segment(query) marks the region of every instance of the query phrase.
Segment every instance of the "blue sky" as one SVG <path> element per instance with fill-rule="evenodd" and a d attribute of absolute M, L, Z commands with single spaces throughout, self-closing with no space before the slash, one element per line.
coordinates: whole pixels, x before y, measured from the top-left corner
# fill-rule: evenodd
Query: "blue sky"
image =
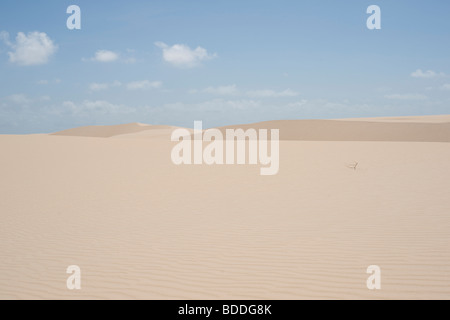
<path fill-rule="evenodd" d="M 360 0 L 274 1 L 261 0 L 195 1 L 150 1 L 146 0 L 120 1 L 62 1 L 2 0 L 0 6 L 0 134 L 51 132 L 83 125 L 103 125 L 136 122 L 193 127 L 193 120 L 202 120 L 206 127 L 280 119 L 301 119 L 440 114 L 450 114 L 450 1 L 364 1 Z M 381 8 L 381 30 L 368 30 L 366 8 L 373 3 Z M 81 30 L 68 30 L 66 8 L 74 4 L 81 8 Z"/>

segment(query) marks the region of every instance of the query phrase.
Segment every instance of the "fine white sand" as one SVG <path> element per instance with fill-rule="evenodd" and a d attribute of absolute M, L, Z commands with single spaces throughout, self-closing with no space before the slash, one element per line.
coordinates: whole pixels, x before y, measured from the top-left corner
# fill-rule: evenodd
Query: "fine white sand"
<path fill-rule="evenodd" d="M 260 176 L 259 165 L 172 165 L 170 134 L 174 127 L 133 124 L 119 126 L 78 128 L 51 135 L 0 136 L 0 299 L 58 299 L 105 298 L 174 299 L 427 299 L 450 299 L 450 117 L 444 116 L 430 119 L 419 118 L 398 120 L 369 119 L 277 121 L 235 127 L 280 128 L 280 171 L 276 176 Z M 82 289 L 70 291 L 66 287 L 68 265 L 80 265 Z M 366 286 L 368 265 L 378 265 L 381 269 L 381 290 L 371 291 Z M 348 167 L 358 162 L 357 170 Z"/>

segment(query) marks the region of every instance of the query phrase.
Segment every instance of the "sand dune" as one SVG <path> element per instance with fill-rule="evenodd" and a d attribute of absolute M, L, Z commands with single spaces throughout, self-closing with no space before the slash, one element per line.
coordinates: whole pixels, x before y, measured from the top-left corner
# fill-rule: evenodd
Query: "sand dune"
<path fill-rule="evenodd" d="M 104 138 L 127 134 L 140 133 L 145 131 L 162 130 L 171 130 L 176 127 L 161 125 L 152 125 L 137 123 L 132 123 L 128 124 L 108 126 L 88 126 L 70 129 L 54 133 L 51 135 L 66 136 L 93 137 L 100 137 Z"/>
<path fill-rule="evenodd" d="M 251 124 L 221 127 L 221 131 L 224 133 L 226 129 L 240 128 L 245 129 L 249 128 L 262 129 L 272 129 L 283 128 L 280 131 L 280 140 L 324 141 L 397 141 L 420 142 L 450 142 L 450 122 L 435 123 L 427 122 L 395 122 L 367 121 L 361 120 L 357 121 L 333 120 L 280 120 L 278 121 L 270 121 Z"/>
<path fill-rule="evenodd" d="M 170 141 L 172 133 L 174 130 L 179 128 L 180 127 L 170 126 L 159 126 L 162 128 L 155 128 L 151 130 L 146 130 L 138 132 L 132 133 L 125 133 L 118 135 L 114 136 L 114 138 L 127 139 L 165 139 L 166 141 Z M 185 129 L 192 133 L 193 133 L 194 129 L 184 128 Z"/>
<path fill-rule="evenodd" d="M 416 116 L 394 117 L 389 117 L 367 118 L 362 118 L 340 119 L 336 120 L 353 121 L 359 121 L 382 122 L 400 122 L 423 123 L 450 123 L 450 115 L 429 115 L 427 116 Z"/>
<path fill-rule="evenodd" d="M 144 124 L 69 130 L 62 135 L 0 136 L 0 194 L 0 299 L 84 299 L 88 298 L 159 299 L 351 299 L 450 299 L 450 196 L 450 143 L 414 141 L 446 141 L 447 125 L 436 123 L 426 127 L 400 123 L 378 123 L 363 121 L 275 121 L 255 125 L 263 127 L 278 127 L 285 140 L 280 143 L 280 172 L 274 176 L 261 176 L 257 165 L 174 166 L 170 160 L 171 143 L 167 134 L 144 137 L 153 130 Z M 82 270 L 82 289 L 71 291 L 66 288 L 66 267 L 77 264 Z M 382 290 L 368 291 L 366 268 L 374 263 L 382 269 Z M 359 162 L 357 170 L 349 169 L 348 164 Z M 300 141 L 308 138 L 326 141 Z M 335 141 L 351 139 L 362 141 Z"/>
<path fill-rule="evenodd" d="M 221 127 L 219 128 L 225 136 L 225 130 L 241 128 L 245 130 L 249 128 L 260 129 L 280 129 L 280 140 L 323 141 L 397 141 L 420 142 L 450 142 L 450 116 L 421 116 L 421 117 L 365 118 L 330 120 L 286 120 L 270 121 L 248 124 Z M 54 133 L 51 135 L 106 138 L 117 137 L 130 139 L 137 138 L 153 138 L 158 137 L 169 138 L 174 129 L 179 127 L 160 125 L 152 125 L 136 123 L 108 126 L 89 126 L 70 129 Z M 194 129 L 188 129 L 191 133 Z"/>

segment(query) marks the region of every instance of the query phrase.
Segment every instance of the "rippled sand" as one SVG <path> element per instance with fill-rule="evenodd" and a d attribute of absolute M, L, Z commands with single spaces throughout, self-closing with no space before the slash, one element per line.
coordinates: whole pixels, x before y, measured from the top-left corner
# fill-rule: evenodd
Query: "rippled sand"
<path fill-rule="evenodd" d="M 258 165 L 175 166 L 170 159 L 172 127 L 133 124 L 113 127 L 76 129 L 55 135 L 0 136 L 0 299 L 138 298 L 143 299 L 306 299 L 314 298 L 401 299 L 450 298 L 450 118 L 443 116 L 442 120 L 400 119 L 268 122 L 248 126 L 280 129 L 280 171 L 276 176 L 261 176 Z M 368 265 L 378 265 L 381 269 L 382 290 L 370 291 L 366 286 Z M 80 265 L 82 289 L 70 291 L 66 287 L 68 265 Z M 356 170 L 349 167 L 358 162 Z"/>

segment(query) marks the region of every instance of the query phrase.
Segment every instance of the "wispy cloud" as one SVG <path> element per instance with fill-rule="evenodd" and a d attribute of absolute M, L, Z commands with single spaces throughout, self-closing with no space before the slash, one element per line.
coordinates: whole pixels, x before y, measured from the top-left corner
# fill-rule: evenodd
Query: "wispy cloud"
<path fill-rule="evenodd" d="M 287 89 L 282 91 L 268 90 L 258 90 L 243 92 L 242 93 L 234 83 L 233 85 L 217 86 L 218 87 L 211 86 L 200 90 L 196 89 L 187 91 L 191 94 L 204 93 L 209 94 L 226 96 L 227 95 L 238 95 L 245 96 L 251 98 L 272 98 L 295 97 L 301 94 L 291 89 Z"/>
<path fill-rule="evenodd" d="M 136 81 L 128 83 L 126 87 L 127 87 L 128 90 L 143 90 L 159 88 L 162 86 L 162 82 L 158 81 L 155 81 L 144 80 L 140 81 Z"/>
<path fill-rule="evenodd" d="M 203 89 L 201 90 L 191 90 L 188 92 L 192 94 L 199 93 L 206 93 L 216 95 L 235 95 L 239 93 L 239 91 L 236 85 L 234 83 L 233 85 L 219 86 L 215 87 L 211 86 Z"/>
<path fill-rule="evenodd" d="M 96 101 L 89 100 L 85 100 L 84 102 L 78 103 L 71 101 L 64 101 L 62 105 L 64 110 L 74 115 L 81 116 L 103 115 L 110 114 L 126 114 L 130 113 L 135 112 L 135 108 L 129 107 L 127 106 L 114 104 L 107 101 L 101 100 L 94 100 Z"/>
<path fill-rule="evenodd" d="M 128 90 L 143 90 L 160 88 L 162 86 L 162 82 L 158 81 L 143 80 L 141 81 L 133 81 L 126 84 L 122 84 L 121 82 L 116 80 L 116 81 L 109 83 L 108 82 L 104 83 L 98 83 L 96 82 L 89 84 L 89 87 L 90 91 L 96 92 L 124 86 Z"/>
<path fill-rule="evenodd" d="M 17 34 L 15 44 L 9 40 L 9 34 L 4 31 L 0 33 L 0 38 L 4 41 L 6 45 L 10 47 L 12 51 L 8 52 L 10 62 L 23 66 L 41 65 L 47 63 L 52 55 L 54 55 L 58 48 L 46 33 L 35 31 L 27 34 L 20 32 Z"/>
<path fill-rule="evenodd" d="M 8 101 L 18 105 L 25 105 L 30 103 L 31 101 L 32 100 L 28 98 L 27 95 L 23 94 L 14 94 L 7 97 Z"/>
<path fill-rule="evenodd" d="M 191 49 L 191 48 L 185 45 L 181 44 L 177 44 L 170 46 L 162 42 L 156 42 L 155 45 L 161 49 L 163 53 L 163 59 L 167 62 L 174 66 L 179 67 L 191 68 L 194 67 L 199 66 L 202 61 L 210 60 L 218 55 L 208 53 L 207 50 L 199 46 L 195 49 Z"/>
<path fill-rule="evenodd" d="M 179 110 L 185 112 L 186 110 L 195 111 L 200 111 L 204 112 L 215 111 L 225 112 L 228 110 L 236 109 L 241 110 L 253 109 L 258 107 L 261 105 L 259 101 L 244 99 L 233 100 L 219 99 L 214 99 L 196 103 L 184 103 L 180 102 L 171 104 L 164 105 L 164 109 Z"/>
<path fill-rule="evenodd" d="M 433 78 L 442 77 L 446 75 L 440 71 L 439 73 L 431 70 L 423 71 L 421 69 L 417 69 L 417 70 L 411 73 L 411 77 L 418 78 L 422 78 L 429 79 Z"/>
<path fill-rule="evenodd" d="M 302 99 L 302 100 L 294 102 L 289 103 L 285 106 L 288 108 L 300 108 L 305 106 L 308 102 L 308 100 L 304 99 Z"/>
<path fill-rule="evenodd" d="M 249 97 L 260 98 L 266 98 L 287 97 L 294 97 L 299 95 L 299 93 L 294 91 L 290 89 L 287 89 L 283 91 L 265 90 L 248 91 L 247 94 Z"/>
<path fill-rule="evenodd" d="M 99 91 L 106 90 L 112 87 L 119 87 L 123 84 L 122 83 L 118 81 L 115 81 L 111 83 L 92 83 L 89 85 L 89 89 L 92 91 Z"/>
<path fill-rule="evenodd" d="M 442 90 L 450 91 L 450 83 L 446 84 L 445 84 L 440 87 Z"/>
<path fill-rule="evenodd" d="M 420 94 L 391 94 L 389 95 L 385 95 L 384 97 L 388 99 L 395 100 L 423 100 L 427 99 L 427 96 Z"/>

